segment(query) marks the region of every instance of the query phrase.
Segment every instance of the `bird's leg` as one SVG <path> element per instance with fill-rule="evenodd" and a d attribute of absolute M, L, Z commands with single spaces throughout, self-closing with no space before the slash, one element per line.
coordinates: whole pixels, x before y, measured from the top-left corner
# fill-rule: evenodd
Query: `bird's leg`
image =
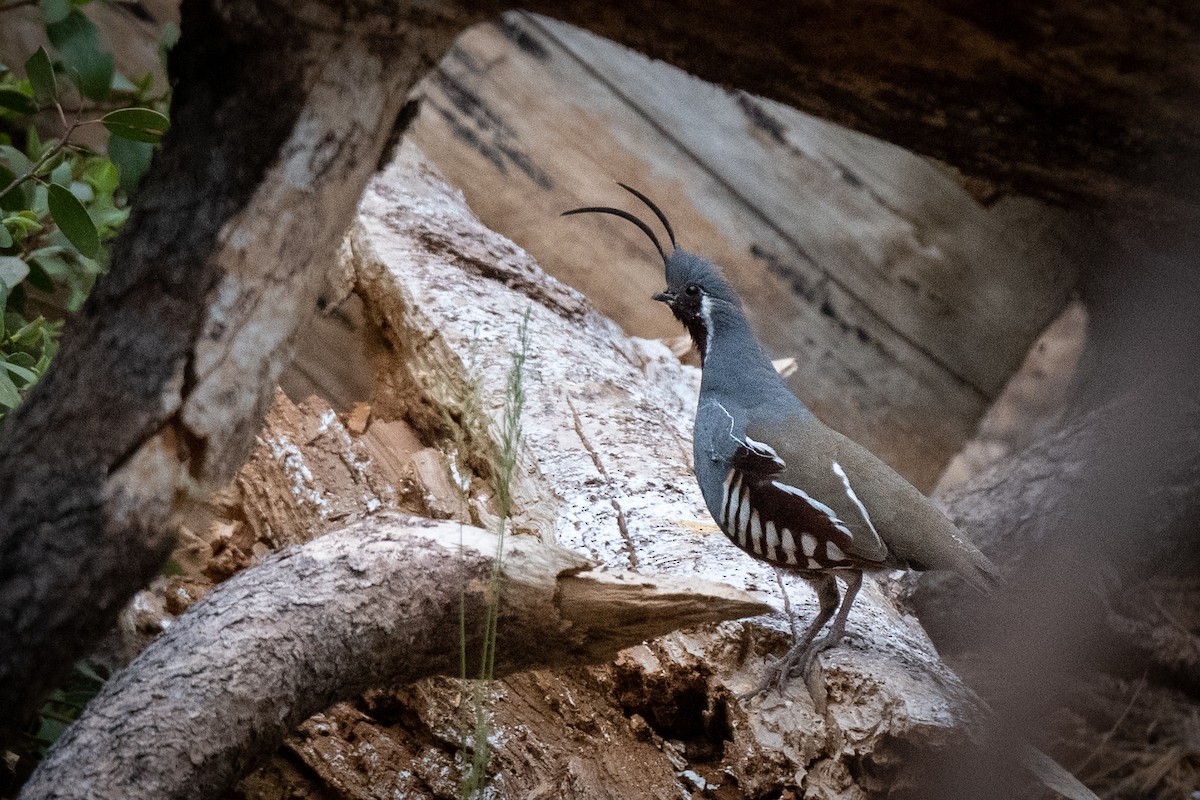
<path fill-rule="evenodd" d="M 795 663 L 802 665 L 801 673 L 807 672 L 818 654 L 840 642 L 845 635 L 845 630 L 849 612 L 863 581 L 863 572 L 857 571 L 847 571 L 846 576 L 847 585 L 845 593 L 842 598 L 840 607 L 828 633 L 823 637 L 810 643 L 803 654 Z"/>
<path fill-rule="evenodd" d="M 795 646 L 799 640 L 799 636 L 797 631 L 795 618 L 783 576 L 783 570 L 778 567 L 774 567 L 775 575 L 783 598 L 785 613 L 787 615 L 792 637 L 792 645 Z"/>
<path fill-rule="evenodd" d="M 823 573 L 817 578 L 808 580 L 817 593 L 819 604 L 819 612 L 799 639 L 781 660 L 778 673 L 773 676 L 777 690 L 781 692 L 783 687 L 792 676 L 796 666 L 807 662 L 813 642 L 817 635 L 839 607 L 839 592 L 836 579 L 833 573 Z"/>
<path fill-rule="evenodd" d="M 786 654 L 769 666 L 757 687 L 744 697 L 754 697 L 774 685 L 778 691 L 782 691 L 795 667 L 804 657 L 810 644 L 824 625 L 834 614 L 838 607 L 839 599 L 839 592 L 836 581 L 832 573 L 824 573 L 815 578 L 806 578 L 817 592 L 820 608 L 818 614 L 801 635 L 797 637 L 793 626 L 793 644 Z M 791 605 L 784 590 L 785 608 Z"/>

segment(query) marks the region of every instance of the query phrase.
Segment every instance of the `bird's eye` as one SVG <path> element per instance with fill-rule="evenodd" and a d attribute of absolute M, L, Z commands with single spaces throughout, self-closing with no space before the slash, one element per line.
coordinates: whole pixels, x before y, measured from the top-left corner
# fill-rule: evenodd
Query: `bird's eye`
<path fill-rule="evenodd" d="M 690 296 L 697 296 L 700 292 L 700 287 L 696 284 L 693 283 L 686 286 L 685 289 L 685 293 Z"/>

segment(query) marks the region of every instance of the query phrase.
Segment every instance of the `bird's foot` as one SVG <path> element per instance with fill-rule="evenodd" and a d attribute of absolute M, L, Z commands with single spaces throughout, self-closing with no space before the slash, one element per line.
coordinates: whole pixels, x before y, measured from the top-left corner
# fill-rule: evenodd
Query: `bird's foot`
<path fill-rule="evenodd" d="M 781 696 L 785 687 L 794 679 L 802 676 L 812 695 L 812 678 L 816 676 L 813 669 L 817 663 L 816 659 L 819 654 L 835 645 L 841 640 L 842 636 L 827 635 L 811 641 L 794 644 L 784 655 L 768 664 L 758 685 L 751 691 L 740 696 L 739 699 L 746 700 L 757 696 L 773 688 Z"/>

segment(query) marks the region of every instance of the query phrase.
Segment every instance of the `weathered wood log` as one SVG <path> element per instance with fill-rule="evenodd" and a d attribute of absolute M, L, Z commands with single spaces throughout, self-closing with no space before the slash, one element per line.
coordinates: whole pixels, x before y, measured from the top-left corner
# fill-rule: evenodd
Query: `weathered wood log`
<path fill-rule="evenodd" d="M 178 620 L 138 658 L 114 678 L 52 750 L 19 795 L 27 800 L 46 798 L 211 798 L 221 796 L 225 788 L 261 755 L 274 749 L 298 723 L 335 702 L 370 688 L 459 672 L 460 612 L 464 615 L 468 664 L 479 663 L 486 603 L 493 598 L 490 578 L 499 542 L 496 536 L 472 527 L 390 515 L 379 516 L 279 553 L 219 586 Z M 769 607 L 746 594 L 711 582 L 608 572 L 578 555 L 527 536 L 509 536 L 504 540 L 495 659 L 497 676 L 525 669 L 596 663 L 611 659 L 618 650 L 676 629 L 760 613 Z"/>

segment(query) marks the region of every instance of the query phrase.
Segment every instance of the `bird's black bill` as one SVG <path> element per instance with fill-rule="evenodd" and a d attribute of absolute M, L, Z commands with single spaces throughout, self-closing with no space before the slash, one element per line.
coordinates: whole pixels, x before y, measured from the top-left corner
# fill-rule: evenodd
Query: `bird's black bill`
<path fill-rule="evenodd" d="M 670 304 L 676 299 L 676 295 L 666 292 L 660 292 L 652 296 L 653 300 Z"/>

